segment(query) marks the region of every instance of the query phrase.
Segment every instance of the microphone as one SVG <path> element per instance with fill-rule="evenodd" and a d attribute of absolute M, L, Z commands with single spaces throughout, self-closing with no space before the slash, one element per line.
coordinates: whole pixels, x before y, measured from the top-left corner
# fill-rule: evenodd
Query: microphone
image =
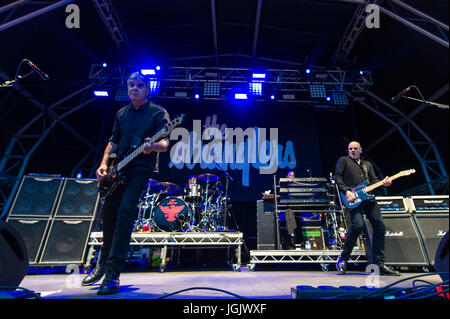
<path fill-rule="evenodd" d="M 400 92 L 399 94 L 392 98 L 391 97 L 391 102 L 394 103 L 407 92 L 411 89 L 412 86 L 409 86 L 409 87 Z"/>
<path fill-rule="evenodd" d="M 48 75 L 46 74 L 41 70 L 33 63 L 30 60 L 26 59 L 25 60 L 30 67 L 36 71 L 43 80 L 48 81 L 50 79 Z"/>

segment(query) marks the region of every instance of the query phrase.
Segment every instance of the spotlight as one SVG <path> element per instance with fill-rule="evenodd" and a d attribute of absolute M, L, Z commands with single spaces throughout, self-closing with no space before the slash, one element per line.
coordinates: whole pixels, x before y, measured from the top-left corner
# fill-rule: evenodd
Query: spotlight
<path fill-rule="evenodd" d="M 96 90 L 95 92 L 94 90 L 94 95 L 100 97 L 105 97 L 109 96 L 108 92 L 106 91 L 100 90 Z"/>
<path fill-rule="evenodd" d="M 160 70 L 160 66 L 156 66 L 156 70 L 160 71 L 158 70 Z"/>
<path fill-rule="evenodd" d="M 266 74 L 260 73 L 253 73 L 252 77 L 254 78 L 252 79 L 264 79 L 266 78 Z"/>
<path fill-rule="evenodd" d="M 194 96 L 196 100 L 197 98 L 197 101 L 200 97 L 200 95 L 199 94 L 195 94 Z"/>
<path fill-rule="evenodd" d="M 309 74 L 310 74 L 311 70 L 308 68 L 307 70 L 306 68 L 306 73 Z"/>
<path fill-rule="evenodd" d="M 235 93 L 235 99 L 247 99 L 247 94 L 239 93 Z"/>
<path fill-rule="evenodd" d="M 326 99 L 328 101 L 332 100 L 331 99 L 331 97 L 327 96 Z"/>
<path fill-rule="evenodd" d="M 359 71 L 360 75 L 363 75 L 364 73 L 365 72 L 361 70 Z"/>
<path fill-rule="evenodd" d="M 271 100 L 275 100 L 275 95 L 272 94 L 270 97 Z"/>
<path fill-rule="evenodd" d="M 107 63 L 105 62 L 101 65 L 105 68 L 107 67 Z"/>
<path fill-rule="evenodd" d="M 141 69 L 141 74 L 144 75 L 155 75 L 155 70 L 153 69 Z"/>

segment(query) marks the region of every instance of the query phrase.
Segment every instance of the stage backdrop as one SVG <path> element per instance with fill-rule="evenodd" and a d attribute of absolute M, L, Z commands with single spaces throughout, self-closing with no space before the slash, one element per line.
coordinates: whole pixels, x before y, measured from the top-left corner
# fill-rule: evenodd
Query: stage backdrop
<path fill-rule="evenodd" d="M 153 102 L 166 108 L 172 119 L 181 114 L 186 114 L 182 125 L 171 133 L 169 151 L 160 155 L 160 172 L 154 179 L 175 183 L 184 187 L 189 175 L 199 175 L 207 172 L 219 176 L 222 185 L 226 185 L 225 171 L 234 179 L 229 181 L 228 196 L 234 201 L 254 201 L 261 198 L 263 191 L 273 190 L 273 176 L 284 177 L 289 170 L 294 170 L 297 177 L 323 176 L 321 163 L 315 114 L 313 109 L 306 105 L 290 103 L 280 104 L 225 101 L 209 102 L 201 101 L 195 102 L 179 100 L 156 100 Z"/>

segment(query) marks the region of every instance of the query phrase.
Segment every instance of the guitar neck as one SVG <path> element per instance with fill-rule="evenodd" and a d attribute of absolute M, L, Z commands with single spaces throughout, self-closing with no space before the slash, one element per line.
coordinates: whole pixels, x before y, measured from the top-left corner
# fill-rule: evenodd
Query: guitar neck
<path fill-rule="evenodd" d="M 142 145 L 137 148 L 118 163 L 117 168 L 118 172 L 122 169 L 129 163 L 142 153 L 143 153 L 145 147 L 145 143 L 142 144 Z M 148 142 L 151 143 L 155 142 L 158 139 L 163 136 L 164 129 L 160 131 L 151 138 L 150 138 Z"/>
<path fill-rule="evenodd" d="M 383 180 L 382 180 L 378 182 L 368 186 L 364 188 L 364 191 L 369 192 L 370 192 L 379 187 L 383 185 Z M 400 172 L 390 177 L 391 180 L 394 180 L 404 175 Z"/>

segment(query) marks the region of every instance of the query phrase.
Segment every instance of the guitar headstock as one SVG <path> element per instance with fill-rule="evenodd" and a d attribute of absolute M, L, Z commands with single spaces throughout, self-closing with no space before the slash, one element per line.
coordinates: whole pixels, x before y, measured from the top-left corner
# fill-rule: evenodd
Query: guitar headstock
<path fill-rule="evenodd" d="M 400 172 L 399 174 L 402 176 L 407 176 L 412 174 L 416 172 L 415 169 L 408 169 L 410 170 L 405 170 Z"/>
<path fill-rule="evenodd" d="M 181 115 L 177 117 L 170 122 L 165 125 L 164 127 L 164 131 L 163 136 L 166 136 L 170 134 L 174 128 L 178 126 L 183 122 L 183 118 L 185 117 L 185 114 L 181 114 Z"/>

